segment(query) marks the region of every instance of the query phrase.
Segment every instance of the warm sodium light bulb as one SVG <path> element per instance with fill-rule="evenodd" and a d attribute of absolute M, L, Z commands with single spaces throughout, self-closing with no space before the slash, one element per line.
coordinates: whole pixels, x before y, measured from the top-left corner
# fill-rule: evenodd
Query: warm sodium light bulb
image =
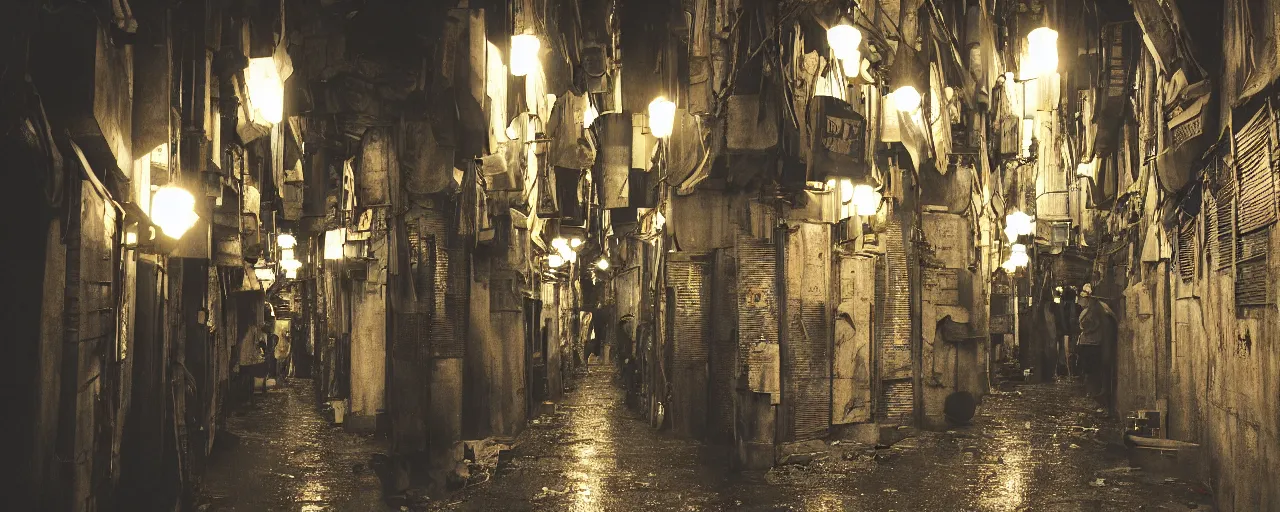
<path fill-rule="evenodd" d="M 849 61 L 860 60 L 859 46 L 862 39 L 862 35 L 860 31 L 845 21 L 841 21 L 840 23 L 829 28 L 827 32 L 827 39 L 832 51 L 836 58 L 845 61 Z"/>
<path fill-rule="evenodd" d="M 676 105 L 664 97 L 658 97 L 651 102 L 648 107 L 649 123 L 650 130 L 653 136 L 660 138 L 666 138 L 670 136 L 673 130 Z"/>
<path fill-rule="evenodd" d="M 579 238 L 574 238 L 570 239 L 570 244 L 569 244 L 571 248 L 576 249 L 582 245 L 583 241 Z"/>
<path fill-rule="evenodd" d="M 552 254 L 548 256 L 548 265 L 552 268 L 557 268 L 561 266 L 565 263 L 565 259 L 558 254 Z"/>
<path fill-rule="evenodd" d="M 561 250 L 568 248 L 569 244 L 568 240 L 562 237 L 557 237 L 552 240 L 551 245 L 554 248 Z"/>
<path fill-rule="evenodd" d="M 520 34 L 511 37 L 511 46 L 510 69 L 513 76 L 527 76 L 538 66 L 538 53 L 541 47 L 541 43 L 537 36 L 530 34 Z"/>
<path fill-rule="evenodd" d="M 248 65 L 245 69 L 245 80 L 251 106 L 260 115 L 263 120 L 273 124 L 279 124 L 283 118 L 283 97 L 284 93 L 283 84 L 273 57 L 251 58 Z"/>
<path fill-rule="evenodd" d="M 597 261 L 596 265 L 599 270 L 607 270 L 609 267 L 609 262 L 607 258 L 602 258 Z"/>
<path fill-rule="evenodd" d="M 882 198 L 882 194 L 869 185 L 863 185 L 853 186 L 852 197 L 852 202 L 854 205 L 856 214 L 862 216 L 868 216 L 873 215 L 878 211 Z"/>
<path fill-rule="evenodd" d="M 1028 44 L 1027 48 L 1029 57 L 1028 64 L 1032 64 L 1034 76 L 1040 76 L 1055 73 L 1058 67 L 1057 32 L 1047 27 L 1041 27 L 1030 32 L 1026 37 Z"/>
<path fill-rule="evenodd" d="M 899 88 L 892 92 L 895 108 L 901 112 L 912 113 L 919 109 L 922 100 L 921 95 L 913 86 L 908 85 Z"/>
<path fill-rule="evenodd" d="M 175 239 L 181 238 L 183 234 L 195 224 L 199 217 L 194 211 L 195 200 L 191 193 L 179 187 L 171 185 L 166 185 L 158 189 L 152 199 L 150 216 L 153 224 L 159 227 L 166 236 Z"/>

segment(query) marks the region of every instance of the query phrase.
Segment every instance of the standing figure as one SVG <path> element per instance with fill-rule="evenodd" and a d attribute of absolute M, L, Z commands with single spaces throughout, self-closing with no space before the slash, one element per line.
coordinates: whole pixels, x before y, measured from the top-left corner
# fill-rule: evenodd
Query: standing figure
<path fill-rule="evenodd" d="M 1086 283 L 1076 297 L 1081 309 L 1079 320 L 1080 333 L 1077 343 L 1079 369 L 1085 377 L 1086 393 L 1099 400 L 1105 405 L 1110 405 L 1112 356 L 1117 327 L 1117 320 L 1111 308 L 1094 296 L 1091 285 Z"/>

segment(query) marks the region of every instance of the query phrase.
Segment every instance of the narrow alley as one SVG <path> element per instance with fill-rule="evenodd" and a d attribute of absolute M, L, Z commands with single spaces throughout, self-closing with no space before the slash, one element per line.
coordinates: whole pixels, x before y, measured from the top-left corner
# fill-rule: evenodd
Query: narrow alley
<path fill-rule="evenodd" d="M 0 482 L 5 512 L 575 511 L 708 510 L 1280 512 L 1280 255 L 1280 166 L 1280 0 L 26 0 L 7 3 L 0 25 L 0 214 L 3 218 L 0 384 L 0 459 L 23 471 Z"/>

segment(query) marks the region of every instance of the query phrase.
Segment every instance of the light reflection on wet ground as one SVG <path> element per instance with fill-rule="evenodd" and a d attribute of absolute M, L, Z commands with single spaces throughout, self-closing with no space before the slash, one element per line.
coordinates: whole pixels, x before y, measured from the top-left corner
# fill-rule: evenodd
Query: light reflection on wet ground
<path fill-rule="evenodd" d="M 368 467 L 371 455 L 385 450 L 381 443 L 371 436 L 351 434 L 329 424 L 315 409 L 311 380 L 293 379 L 280 388 L 257 397 L 256 406 L 228 418 L 227 429 L 236 440 L 218 446 L 202 484 L 201 511 L 298 511 L 302 512 L 395 510 L 383 505 L 378 479 Z"/>
<path fill-rule="evenodd" d="M 882 449 L 847 442 L 823 447 L 824 453 L 809 465 L 785 465 L 769 472 L 737 473 L 729 471 L 729 451 L 659 433 L 623 406 L 621 393 L 605 367 L 592 367 L 561 405 L 556 416 L 539 419 L 520 436 L 512 459 L 491 478 L 447 498 L 413 504 L 411 510 L 664 511 L 708 510 L 905 511 L 1048 511 L 1208 510 L 1208 498 L 1190 485 L 1128 470 L 1124 449 L 1107 445 L 1098 434 L 1112 428 L 1073 384 L 1030 385 L 986 398 L 974 426 L 918 435 Z M 259 408 L 229 420 L 229 427 L 241 440 L 218 457 L 205 480 L 206 511 L 394 511 L 382 502 L 378 481 L 368 466 L 371 454 L 385 449 L 382 442 L 329 426 L 313 408 L 309 381 L 297 381 L 259 400 Z"/>

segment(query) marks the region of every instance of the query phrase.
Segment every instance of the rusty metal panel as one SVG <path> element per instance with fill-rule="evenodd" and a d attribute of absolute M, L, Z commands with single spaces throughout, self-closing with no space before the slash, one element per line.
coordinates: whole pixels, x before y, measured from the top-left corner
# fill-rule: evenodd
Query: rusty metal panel
<path fill-rule="evenodd" d="M 739 340 L 739 351 L 743 354 L 752 354 L 752 347 L 759 342 L 777 346 L 779 325 L 776 286 L 777 257 L 775 246 L 745 233 L 739 233 L 736 240 L 737 262 L 737 281 Z M 763 360 L 759 358 L 748 358 L 748 373 L 759 373 Z M 765 390 L 752 389 L 759 393 Z"/>
<path fill-rule="evenodd" d="M 666 264 L 667 285 L 673 293 L 673 320 L 670 327 L 673 360 L 676 372 L 672 375 L 673 397 L 671 406 L 672 422 L 677 433 L 694 437 L 702 437 L 707 421 L 707 379 L 710 350 L 709 308 L 705 307 L 708 302 L 709 265 L 705 262 L 673 257 Z"/>
<path fill-rule="evenodd" d="M 820 438 L 827 434 L 830 418 L 830 332 L 827 307 L 830 295 L 830 230 L 826 224 L 801 223 L 790 228 L 786 241 L 785 263 L 786 329 L 781 339 L 784 421 L 781 425 L 785 439 L 797 441 Z"/>
<path fill-rule="evenodd" d="M 1236 307 L 1267 305 L 1269 301 L 1269 290 L 1267 260 L 1263 258 L 1239 263 L 1236 268 L 1235 293 Z"/>
<path fill-rule="evenodd" d="M 1184 280 L 1189 280 L 1195 277 L 1197 253 L 1196 235 L 1198 223 L 1195 219 L 1180 228 L 1177 239 L 1177 263 L 1179 276 Z"/>
<path fill-rule="evenodd" d="M 884 422 L 910 423 L 914 404 L 914 395 L 911 380 L 910 316 L 911 312 L 907 256 L 901 219 L 891 215 L 885 234 L 885 253 L 876 264 L 876 301 L 877 307 L 875 320 L 878 354 L 878 376 L 883 382 L 877 402 L 877 420 Z"/>
<path fill-rule="evenodd" d="M 440 358 L 463 357 L 465 353 L 466 314 L 469 301 L 464 249 L 451 245 L 450 217 L 442 212 L 429 210 L 422 219 L 421 236 L 422 249 L 419 264 L 428 272 L 418 275 L 427 277 L 419 287 L 420 311 L 429 311 L 431 315 L 428 348 L 430 357 Z"/>
<path fill-rule="evenodd" d="M 710 359 L 710 369 L 708 435 L 716 439 L 732 439 L 734 424 L 734 389 L 738 364 L 738 351 L 736 335 L 737 294 L 735 261 L 729 251 L 717 249 L 712 269 L 711 301 L 712 343 Z"/>
<path fill-rule="evenodd" d="M 1217 268 L 1221 270 L 1232 266 L 1234 262 L 1235 208 L 1235 183 L 1229 168 L 1225 168 L 1225 164 L 1219 162 L 1220 170 L 1224 172 L 1218 175 L 1217 189 L 1214 195 L 1214 201 L 1216 205 L 1214 212 L 1216 228 L 1217 250 L 1215 254 L 1217 258 Z"/>
<path fill-rule="evenodd" d="M 1254 116 L 1234 137 L 1234 141 L 1236 169 L 1239 176 L 1238 224 L 1237 229 L 1239 233 L 1247 233 L 1269 225 L 1276 221 L 1275 188 L 1273 173 L 1272 151 L 1276 148 L 1272 136 L 1274 128 L 1270 106 L 1264 106 Z"/>

